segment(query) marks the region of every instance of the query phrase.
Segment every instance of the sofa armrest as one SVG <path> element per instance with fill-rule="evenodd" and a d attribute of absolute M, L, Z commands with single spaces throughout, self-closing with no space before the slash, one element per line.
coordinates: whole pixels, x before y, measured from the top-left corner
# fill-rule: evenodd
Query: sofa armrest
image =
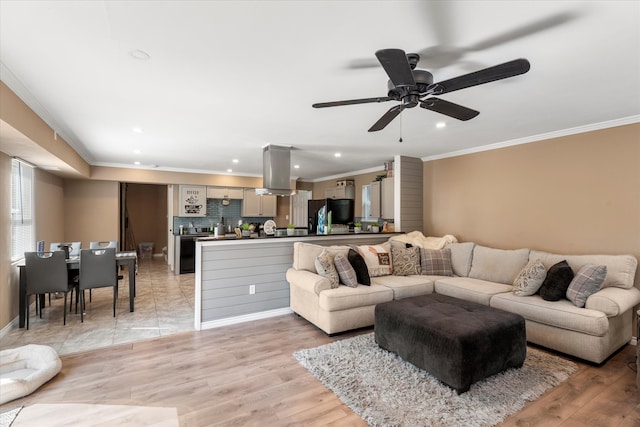
<path fill-rule="evenodd" d="M 625 289 L 616 287 L 608 287 L 602 289 L 588 297 L 585 308 L 599 311 L 604 313 L 609 317 L 613 317 L 621 314 L 632 308 L 636 305 L 640 303 L 640 290 L 634 287 L 629 289 Z"/>
<path fill-rule="evenodd" d="M 326 278 L 306 270 L 297 270 L 293 268 L 289 268 L 286 273 L 286 279 L 290 284 L 292 286 L 297 286 L 305 289 L 309 292 L 312 292 L 318 295 L 324 290 L 331 289 L 331 282 Z"/>

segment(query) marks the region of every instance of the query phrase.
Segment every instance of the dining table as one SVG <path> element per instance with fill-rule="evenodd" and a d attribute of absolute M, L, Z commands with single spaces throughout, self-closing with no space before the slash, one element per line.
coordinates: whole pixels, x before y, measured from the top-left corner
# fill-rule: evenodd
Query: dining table
<path fill-rule="evenodd" d="M 134 301 L 136 290 L 136 276 L 137 254 L 135 251 L 120 251 L 116 253 L 116 268 L 127 266 L 128 271 L 129 299 L 129 304 L 130 312 L 134 312 Z M 27 300 L 26 287 L 26 277 L 28 273 L 24 262 L 18 264 L 19 272 L 19 328 L 25 328 Z M 70 270 L 80 268 L 80 256 L 73 256 L 66 259 L 67 268 Z"/>

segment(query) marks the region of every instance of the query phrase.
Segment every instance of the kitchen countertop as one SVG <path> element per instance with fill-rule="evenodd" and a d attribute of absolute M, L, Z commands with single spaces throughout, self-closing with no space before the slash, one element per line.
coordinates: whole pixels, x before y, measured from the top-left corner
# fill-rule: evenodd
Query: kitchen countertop
<path fill-rule="evenodd" d="M 377 233 L 367 232 L 355 233 L 351 232 L 349 233 L 345 233 L 326 235 L 312 234 L 301 236 L 258 236 L 256 235 L 249 238 L 225 237 L 215 237 L 211 235 L 197 238 L 197 242 L 213 242 L 218 241 L 222 242 L 227 241 L 245 241 L 268 240 L 295 239 L 305 239 L 324 238 L 354 237 L 363 236 L 369 237 L 390 235 L 404 234 L 400 232 Z"/>

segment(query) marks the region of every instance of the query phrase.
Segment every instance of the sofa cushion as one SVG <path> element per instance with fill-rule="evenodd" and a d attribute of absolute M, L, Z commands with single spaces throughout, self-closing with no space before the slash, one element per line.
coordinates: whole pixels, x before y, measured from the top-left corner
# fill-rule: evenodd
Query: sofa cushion
<path fill-rule="evenodd" d="M 391 247 L 393 270 L 392 274 L 397 276 L 420 275 L 420 249 L 416 247 L 404 247 L 393 245 Z"/>
<path fill-rule="evenodd" d="M 318 302 L 321 309 L 330 312 L 350 309 L 359 307 L 372 306 L 384 302 L 389 301 L 393 299 L 393 293 L 389 288 L 373 284 L 370 286 L 359 285 L 354 288 L 343 286 L 333 289 L 326 290 L 320 293 Z"/>
<path fill-rule="evenodd" d="M 578 271 L 582 265 L 589 263 L 607 266 L 607 274 L 601 288 L 614 287 L 629 289 L 633 287 L 637 265 L 637 259 L 631 255 L 559 255 L 541 251 L 531 250 L 530 259 L 540 259 L 547 269 L 551 266 L 565 259 L 574 271 Z"/>
<path fill-rule="evenodd" d="M 530 250 L 525 248 L 514 250 L 507 250 L 497 249 L 476 245 L 473 250 L 473 255 L 471 268 L 469 272 L 469 277 L 497 283 L 512 285 L 516 277 L 528 262 Z"/>
<path fill-rule="evenodd" d="M 514 286 L 513 293 L 518 296 L 528 296 L 533 295 L 538 292 L 547 274 L 545 267 L 539 259 L 534 261 L 531 261 L 523 268 L 514 281 L 513 286 Z"/>
<path fill-rule="evenodd" d="M 543 299 L 549 301 L 558 301 L 565 298 L 567 289 L 574 276 L 573 271 L 566 261 L 564 260 L 550 267 L 540 289 L 540 294 Z"/>
<path fill-rule="evenodd" d="M 350 248 L 348 252 L 348 259 L 350 263 L 355 271 L 357 278 L 357 282 L 363 285 L 368 286 L 372 283 L 368 271 L 368 269 L 363 257 L 357 251 L 352 248 Z"/>
<path fill-rule="evenodd" d="M 337 288 L 339 285 L 339 276 L 334 264 L 334 259 L 335 255 L 331 253 L 324 249 L 318 256 L 315 261 L 315 267 L 317 274 L 328 279 L 330 282 L 332 288 Z"/>
<path fill-rule="evenodd" d="M 445 246 L 451 250 L 451 259 L 453 274 L 457 276 L 467 277 L 471 268 L 472 258 L 475 243 L 471 242 L 467 242 L 463 243 L 455 243 Z"/>
<path fill-rule="evenodd" d="M 595 336 L 603 336 L 609 332 L 609 322 L 607 316 L 599 311 L 576 307 L 573 303 L 565 299 L 553 302 L 543 300 L 539 294 L 524 298 L 516 296 L 512 293 L 504 293 L 493 296 L 491 300 L 491 307 L 508 311 L 522 315 L 527 320 L 551 326 Z"/>
<path fill-rule="evenodd" d="M 351 287 L 356 287 L 358 284 L 356 273 L 349 261 L 347 255 L 340 253 L 335 255 L 334 260 L 334 264 L 336 269 L 339 276 L 340 282 L 345 285 Z"/>
<path fill-rule="evenodd" d="M 358 251 L 364 259 L 368 269 L 370 277 L 374 277 L 392 274 L 392 261 L 390 244 L 387 242 L 377 245 L 365 245 L 357 246 Z"/>
<path fill-rule="evenodd" d="M 451 261 L 451 248 L 446 248 L 438 250 L 420 248 L 420 256 L 421 274 L 426 275 L 453 276 L 453 271 Z"/>
<path fill-rule="evenodd" d="M 297 270 L 306 270 L 314 273 L 318 272 L 315 268 L 315 260 L 325 248 L 326 250 L 335 255 L 337 253 L 347 253 L 350 247 L 346 246 L 324 246 L 302 242 L 294 242 L 293 262 L 292 267 Z"/>
<path fill-rule="evenodd" d="M 572 280 L 566 292 L 566 297 L 578 307 L 584 307 L 588 297 L 599 290 L 607 274 L 607 267 L 603 265 L 584 264 L 578 271 Z"/>
<path fill-rule="evenodd" d="M 512 286 L 483 280 L 465 277 L 443 277 L 435 280 L 434 291 L 437 293 L 474 302 L 488 306 L 492 296 L 498 294 L 512 291 Z"/>
<path fill-rule="evenodd" d="M 430 278 L 421 275 L 399 276 L 390 275 L 372 278 L 372 283 L 378 285 L 385 286 L 393 291 L 394 299 L 400 299 L 433 293 L 434 289 L 434 281 Z"/>

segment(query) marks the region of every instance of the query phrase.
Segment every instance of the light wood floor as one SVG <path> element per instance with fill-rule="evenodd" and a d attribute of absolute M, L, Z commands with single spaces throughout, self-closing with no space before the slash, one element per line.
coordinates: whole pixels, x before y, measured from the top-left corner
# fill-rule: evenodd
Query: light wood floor
<path fill-rule="evenodd" d="M 293 314 L 210 330 L 179 333 L 155 339 L 62 356 L 63 367 L 60 374 L 34 394 L 1 406 L 0 411 L 21 405 L 40 403 L 89 403 L 176 407 L 182 426 L 272 426 L 295 425 L 313 426 L 338 425 L 360 426 L 365 424 L 332 393 L 296 362 L 292 355 L 295 350 L 312 347 L 372 330 L 367 329 L 332 337 L 327 336 L 304 320 Z M 635 360 L 635 346 L 627 346 L 600 367 L 579 363 L 580 369 L 570 379 L 507 420 L 503 425 L 510 426 L 640 426 L 640 394 L 635 384 L 635 373 L 628 365 Z"/>

